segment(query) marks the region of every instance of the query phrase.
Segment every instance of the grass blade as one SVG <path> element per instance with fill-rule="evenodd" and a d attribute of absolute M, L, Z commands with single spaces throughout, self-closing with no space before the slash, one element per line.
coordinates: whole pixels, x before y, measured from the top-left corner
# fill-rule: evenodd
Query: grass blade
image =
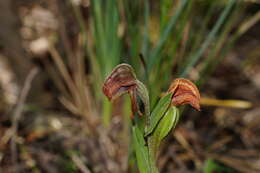
<path fill-rule="evenodd" d="M 188 74 L 190 70 L 199 60 L 202 56 L 205 51 L 209 46 L 210 44 L 214 39 L 216 35 L 225 21 L 225 20 L 228 16 L 228 15 L 232 9 L 236 2 L 236 0 L 230 0 L 228 4 L 222 13 L 216 24 L 209 34 L 207 38 L 200 49 L 192 56 L 190 57 L 187 65 L 184 69 L 180 75 L 180 77 L 184 77 Z"/>
<path fill-rule="evenodd" d="M 181 7 L 178 7 L 176 12 L 171 18 L 168 25 L 167 24 L 166 28 L 162 34 L 161 38 L 156 46 L 152 52 L 149 58 L 148 67 L 148 72 L 150 72 L 152 68 L 155 64 L 159 63 L 163 57 L 162 56 L 158 56 L 164 44 L 168 38 L 171 32 L 171 31 L 175 26 L 177 22 L 177 21 L 185 7 L 186 7 L 189 1 L 190 0 L 182 0 L 180 6 Z"/>

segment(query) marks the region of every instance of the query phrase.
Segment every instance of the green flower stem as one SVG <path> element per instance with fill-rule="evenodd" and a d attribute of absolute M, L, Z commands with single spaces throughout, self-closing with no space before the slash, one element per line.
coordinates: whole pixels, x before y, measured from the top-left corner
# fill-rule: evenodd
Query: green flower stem
<path fill-rule="evenodd" d="M 178 108 L 177 108 L 174 106 L 170 106 L 164 114 L 153 131 L 148 137 L 147 141 L 148 143 L 148 149 L 149 159 L 151 170 L 152 173 L 157 173 L 159 172 L 157 166 L 156 168 L 156 164 L 157 156 L 158 152 L 161 141 L 165 138 L 172 129 L 175 128 L 179 120 L 180 115 L 179 112 Z"/>
<path fill-rule="evenodd" d="M 112 109 L 111 104 L 108 99 L 104 99 L 103 104 L 103 114 L 102 119 L 103 123 L 107 128 L 110 124 L 111 114 Z"/>

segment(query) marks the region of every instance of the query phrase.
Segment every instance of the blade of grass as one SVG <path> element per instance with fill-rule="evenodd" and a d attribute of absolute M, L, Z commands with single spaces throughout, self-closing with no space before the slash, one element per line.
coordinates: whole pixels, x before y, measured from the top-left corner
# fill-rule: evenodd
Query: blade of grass
<path fill-rule="evenodd" d="M 190 57 L 188 63 L 181 73 L 180 76 L 181 77 L 185 77 L 189 72 L 194 65 L 199 61 L 203 54 L 210 45 L 214 39 L 216 35 L 225 21 L 231 11 L 233 6 L 235 5 L 236 1 L 237 0 L 229 0 L 229 1 L 227 5 L 223 11 L 217 22 L 202 45 L 202 46 L 195 54 Z"/>
<path fill-rule="evenodd" d="M 144 3 L 145 3 L 144 6 L 145 6 L 144 9 L 144 27 L 143 36 L 142 51 L 143 56 L 146 58 L 148 57 L 149 39 L 148 33 L 149 33 L 148 29 L 149 25 L 149 17 L 150 13 L 149 0 L 145 0 Z"/>
<path fill-rule="evenodd" d="M 108 73 L 120 62 L 120 56 L 121 50 L 120 39 L 117 33 L 118 29 L 119 21 L 119 14 L 117 4 L 115 0 L 108 1 L 104 2 L 100 0 L 92 0 L 93 10 L 92 12 L 93 16 L 93 25 L 92 25 L 94 32 L 94 39 L 96 58 L 98 63 L 98 67 L 101 71 L 102 81 Z M 103 98 L 103 113 L 102 115 L 103 123 L 107 125 L 109 124 L 111 115 L 111 104 Z"/>
<path fill-rule="evenodd" d="M 186 7 L 189 1 L 190 0 L 182 0 L 180 5 L 177 9 L 176 13 L 171 17 L 169 22 L 162 34 L 160 39 L 153 51 L 151 53 L 149 57 L 148 64 L 148 72 L 152 72 L 151 71 L 153 67 L 153 66 L 161 61 L 163 57 L 162 56 L 158 56 L 164 44 L 167 40 L 172 30 L 175 26 L 177 22 L 177 21 L 185 7 Z"/>
<path fill-rule="evenodd" d="M 210 62 L 201 73 L 202 75 L 203 73 L 203 80 L 198 81 L 200 86 L 202 84 L 216 68 L 217 66 L 225 56 L 229 50 L 233 47 L 236 40 L 242 35 L 251 27 L 255 24 L 260 20 L 260 13 L 258 12 L 253 16 L 248 19 L 245 19 L 242 23 L 238 28 L 235 33 L 230 36 L 230 38 L 226 44 L 226 46 L 221 50 L 217 56 L 219 57 L 213 61 Z M 244 11 L 246 7 L 243 5 L 242 4 L 237 7 L 237 9 L 238 9 L 236 13 L 239 14 L 243 12 L 243 9 Z M 239 16 L 236 16 L 234 13 L 235 18 L 239 19 Z M 250 25 L 248 26 L 248 22 L 250 22 Z M 234 20 L 236 19 L 231 19 Z M 247 24 L 247 27 L 244 26 L 246 26 Z"/>
<path fill-rule="evenodd" d="M 191 43 L 189 44 L 192 44 L 191 49 L 186 51 L 186 57 L 191 57 L 194 52 L 199 49 L 200 46 L 205 34 L 203 33 L 206 33 L 207 27 L 213 14 L 215 8 L 216 8 L 214 0 L 210 5 L 210 6 L 205 14 L 206 17 L 201 21 L 203 21 L 198 31 L 196 29 L 194 32 L 190 32 L 190 37 L 189 39 Z M 185 62 L 179 61 L 179 62 L 178 66 L 180 67 L 178 71 L 180 72 L 181 68 L 182 70 L 186 63 L 187 65 L 187 59 Z M 194 22 L 193 25 L 195 25 Z"/>
<path fill-rule="evenodd" d="M 241 11 L 242 10 L 240 5 L 238 4 L 234 10 L 235 11 L 229 19 L 225 25 L 221 33 L 217 39 L 215 45 L 210 51 L 208 56 L 203 63 L 203 66 L 200 71 L 200 78 L 197 82 L 198 86 L 199 84 L 200 86 L 213 71 L 211 63 L 219 62 L 219 59 L 221 58 L 217 58 L 218 54 L 224 46 L 225 44 L 225 42 L 235 23 L 236 22 L 239 15 L 238 15 Z"/>
<path fill-rule="evenodd" d="M 161 0 L 160 3 L 160 13 L 161 11 L 160 18 L 160 28 L 161 34 L 165 28 L 165 26 L 166 26 L 169 19 L 169 13 L 171 9 L 172 8 L 174 7 L 173 4 L 175 1 L 171 0 Z"/>
<path fill-rule="evenodd" d="M 189 1 L 189 2 L 181 17 L 180 18 L 178 26 L 173 32 L 174 37 L 173 40 L 169 40 L 168 46 L 169 46 L 168 56 L 166 56 L 165 68 L 163 68 L 167 70 L 163 73 L 169 74 L 168 75 L 167 79 L 169 79 L 171 75 L 171 71 L 174 64 L 174 61 L 177 61 L 177 57 L 181 53 L 177 52 L 178 47 L 182 45 L 179 44 L 185 40 L 184 31 L 185 33 L 185 28 L 190 23 L 189 21 L 191 17 L 192 8 L 194 3 L 193 2 L 195 1 Z M 168 84 L 169 80 L 165 80 L 164 85 L 167 84 Z M 183 51 L 186 49 L 182 48 L 184 49 Z M 186 41 L 187 43 L 187 40 Z"/>

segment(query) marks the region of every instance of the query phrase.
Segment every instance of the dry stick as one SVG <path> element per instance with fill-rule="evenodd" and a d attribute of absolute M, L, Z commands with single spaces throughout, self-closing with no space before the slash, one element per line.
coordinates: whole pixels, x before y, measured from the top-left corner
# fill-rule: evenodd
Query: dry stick
<path fill-rule="evenodd" d="M 73 161 L 82 173 L 91 173 L 91 172 L 86 166 L 79 156 L 78 156 L 75 154 L 74 153 L 71 157 Z"/>
<path fill-rule="evenodd" d="M 37 67 L 33 67 L 27 76 L 25 80 L 24 85 L 22 89 L 15 108 L 14 109 L 11 131 L 12 131 L 11 146 L 12 161 L 13 163 L 15 172 L 19 172 L 16 170 L 18 170 L 16 166 L 17 160 L 17 152 L 16 143 L 15 141 L 17 132 L 18 124 L 22 114 L 24 105 L 28 94 L 31 87 L 31 84 L 34 78 L 37 74 L 39 70 Z"/>
<path fill-rule="evenodd" d="M 202 167 L 202 163 L 200 159 L 196 153 L 194 151 L 190 145 L 181 133 L 177 131 L 175 131 L 174 136 L 176 140 L 180 143 L 185 150 L 187 150 L 188 154 L 191 156 L 195 163 L 195 165 L 197 168 L 201 168 Z"/>

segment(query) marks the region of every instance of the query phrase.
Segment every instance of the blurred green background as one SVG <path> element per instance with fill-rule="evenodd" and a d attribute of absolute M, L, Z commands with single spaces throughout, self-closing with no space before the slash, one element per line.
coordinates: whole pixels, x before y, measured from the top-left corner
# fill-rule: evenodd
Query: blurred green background
<path fill-rule="evenodd" d="M 203 172 L 207 173 L 220 172 L 260 172 L 260 130 L 258 126 L 260 122 L 260 39 L 259 10 L 260 4 L 259 0 L 97 0 L 22 0 L 1 0 L 0 5 L 0 96 L 0 173 L 19 172 L 65 173 L 69 172 L 98 173 L 110 173 L 137 172 L 129 130 L 130 101 L 128 97 L 121 98 L 111 104 L 102 93 L 103 80 L 118 63 L 127 63 L 133 66 L 139 79 L 148 87 L 152 108 L 167 89 L 174 78 L 183 77 L 191 79 L 200 89 L 202 97 L 202 112 L 196 112 L 186 107 L 182 109 L 182 118 L 176 130 L 168 136 L 161 148 L 158 165 L 162 173 L 183 172 Z"/>

